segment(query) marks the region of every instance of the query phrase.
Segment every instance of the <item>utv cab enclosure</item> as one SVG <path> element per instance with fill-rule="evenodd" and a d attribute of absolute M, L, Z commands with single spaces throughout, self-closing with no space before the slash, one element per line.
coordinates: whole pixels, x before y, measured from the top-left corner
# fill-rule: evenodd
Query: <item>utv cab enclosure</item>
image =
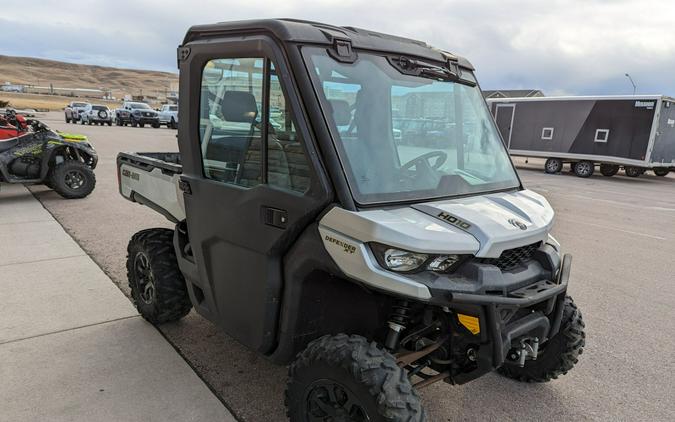
<path fill-rule="evenodd" d="M 175 230 L 151 229 L 138 232 L 129 243 L 127 267 L 133 298 L 142 315 L 155 324 L 177 319 L 194 309 L 241 343 L 280 364 L 290 364 L 285 402 L 291 421 L 337 420 L 406 421 L 426 420 L 417 390 L 437 381 L 459 385 L 494 370 L 521 381 L 547 381 L 571 369 L 585 344 L 582 317 L 567 294 L 571 257 L 560 254 L 560 246 L 550 234 L 554 212 L 543 197 L 523 188 L 505 149 L 467 60 L 416 41 L 354 28 L 285 19 L 236 22 L 191 27 L 178 51 L 180 94 L 178 133 L 180 153 L 123 153 L 118 156 L 120 191 L 125 198 L 151 207 L 177 224 Z M 395 128 L 401 120 L 435 121 L 433 132 L 406 133 L 411 142 L 403 143 Z"/>

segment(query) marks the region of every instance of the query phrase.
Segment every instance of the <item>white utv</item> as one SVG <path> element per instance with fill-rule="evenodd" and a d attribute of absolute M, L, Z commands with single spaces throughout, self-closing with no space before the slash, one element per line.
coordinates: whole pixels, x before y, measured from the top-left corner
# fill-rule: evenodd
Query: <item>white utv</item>
<path fill-rule="evenodd" d="M 467 60 L 416 41 L 354 28 L 290 20 L 259 20 L 192 27 L 178 50 L 180 77 L 179 153 L 123 153 L 117 156 L 121 195 L 155 209 L 176 224 L 175 230 L 149 229 L 135 234 L 128 245 L 128 279 L 139 312 L 153 324 L 177 320 L 193 309 L 242 343 L 278 364 L 290 364 L 285 403 L 291 421 L 420 421 L 426 418 L 417 390 L 439 381 L 460 385 L 495 370 L 519 381 L 548 381 L 572 369 L 584 347 L 584 323 L 567 291 L 571 259 L 550 234 L 554 213 L 545 198 L 523 187 L 506 152 Z M 434 121 L 434 131 L 406 132 L 406 145 L 393 132 L 398 119 Z"/>

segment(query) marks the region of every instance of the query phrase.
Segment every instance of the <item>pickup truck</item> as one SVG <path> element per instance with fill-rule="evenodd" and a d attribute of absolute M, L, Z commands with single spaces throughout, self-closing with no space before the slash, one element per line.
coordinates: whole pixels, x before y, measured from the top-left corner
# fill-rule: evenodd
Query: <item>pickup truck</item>
<path fill-rule="evenodd" d="M 75 123 L 80 121 L 80 113 L 84 111 L 90 104 L 86 102 L 82 102 L 72 101 L 64 108 L 65 120 L 66 123 L 71 123 L 71 122 Z"/>
<path fill-rule="evenodd" d="M 159 111 L 159 118 L 160 124 L 165 124 L 169 128 L 174 129 L 177 127 L 178 117 L 178 105 L 172 104 L 163 104 Z"/>
<path fill-rule="evenodd" d="M 122 106 L 115 111 L 115 122 L 117 126 L 125 126 L 129 124 L 134 127 L 144 127 L 145 124 L 149 124 L 154 128 L 159 128 L 160 126 L 158 112 L 152 109 L 148 104 L 140 102 L 133 102 L 129 101 L 123 103 Z"/>

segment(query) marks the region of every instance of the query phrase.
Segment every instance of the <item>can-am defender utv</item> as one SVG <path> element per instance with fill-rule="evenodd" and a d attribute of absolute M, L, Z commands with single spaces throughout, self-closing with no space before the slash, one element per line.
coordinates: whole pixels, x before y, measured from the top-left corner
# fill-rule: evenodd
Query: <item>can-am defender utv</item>
<path fill-rule="evenodd" d="M 156 324 L 186 316 L 192 306 L 238 341 L 280 364 L 290 363 L 285 405 L 291 421 L 418 421 L 426 419 L 416 390 L 438 381 L 460 385 L 494 370 L 519 381 L 547 381 L 571 370 L 584 346 L 583 321 L 567 291 L 571 257 L 560 254 L 560 246 L 550 234 L 554 213 L 544 197 L 523 188 L 496 129 L 468 60 L 415 41 L 359 29 L 290 20 L 262 20 L 191 27 L 178 53 L 180 76 L 179 153 L 123 153 L 118 156 L 120 193 L 128 199 L 149 206 L 176 223 L 176 230 L 150 229 L 135 234 L 129 244 L 127 267 L 133 299 L 143 317 Z"/>
<path fill-rule="evenodd" d="M 98 160 L 97 154 L 85 136 L 69 134 L 52 131 L 43 123 L 36 120 L 26 120 L 12 112 L 8 112 L 4 119 L 0 119 L 0 183 L 45 184 L 63 197 L 69 199 L 85 197 L 93 191 L 95 184 L 94 170 Z"/>

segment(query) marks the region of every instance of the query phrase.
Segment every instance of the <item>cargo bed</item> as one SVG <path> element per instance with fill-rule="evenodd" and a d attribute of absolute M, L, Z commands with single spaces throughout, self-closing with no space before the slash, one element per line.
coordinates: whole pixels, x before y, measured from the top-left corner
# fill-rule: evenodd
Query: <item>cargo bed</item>
<path fill-rule="evenodd" d="M 176 223 L 185 219 L 185 211 L 182 192 L 179 188 L 180 176 L 182 172 L 181 158 L 179 153 L 167 153 L 153 152 L 149 153 L 118 153 L 117 164 L 120 194 L 129 200 L 149 207 L 163 215 L 172 222 Z"/>

